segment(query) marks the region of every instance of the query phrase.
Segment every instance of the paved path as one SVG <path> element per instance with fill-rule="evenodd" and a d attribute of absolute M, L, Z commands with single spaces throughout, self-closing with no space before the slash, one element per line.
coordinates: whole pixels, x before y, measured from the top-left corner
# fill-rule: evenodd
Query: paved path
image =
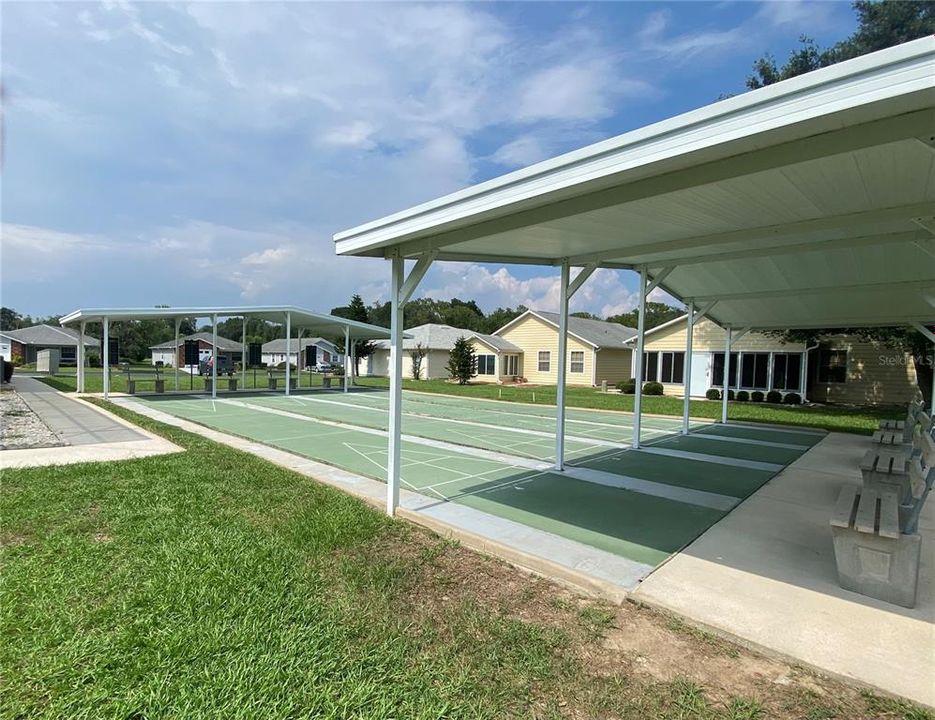
<path fill-rule="evenodd" d="M 145 440 L 146 436 L 120 423 L 110 416 L 99 412 L 87 404 L 68 397 L 46 384 L 34 378 L 14 376 L 12 383 L 21 397 L 62 441 L 72 446 Z"/>

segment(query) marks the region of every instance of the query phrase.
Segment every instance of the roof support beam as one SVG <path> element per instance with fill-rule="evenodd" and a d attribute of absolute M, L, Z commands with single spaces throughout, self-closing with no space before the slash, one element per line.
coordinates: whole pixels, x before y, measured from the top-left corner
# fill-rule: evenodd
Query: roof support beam
<path fill-rule="evenodd" d="M 775 245 L 777 240 L 786 237 L 795 239 L 804 233 L 842 230 L 865 227 L 874 223 L 906 221 L 935 212 L 935 202 L 904 205 L 783 224 L 762 226 L 731 231 L 627 246 L 572 257 L 568 260 L 573 263 L 598 262 L 625 259 L 629 262 L 638 262 L 640 257 L 661 253 L 738 243 L 763 241 Z M 657 259 L 656 263 L 665 262 Z"/>
<path fill-rule="evenodd" d="M 888 291 L 886 290 L 903 291 L 913 288 L 927 288 L 935 290 L 935 281 L 931 280 L 903 281 L 891 281 L 893 282 L 814 287 L 777 289 L 726 294 L 722 294 L 715 296 L 695 296 L 694 300 L 704 302 L 712 300 L 726 301 L 760 299 L 767 299 L 777 297 L 812 295 L 819 295 L 827 293 Z"/>
<path fill-rule="evenodd" d="M 439 232 L 443 224 L 424 217 L 410 221 L 412 228 L 385 226 L 367 232 L 372 242 L 399 243 L 394 247 L 405 257 L 426 251 L 553 221 L 609 207 L 821 158 L 919 136 L 928 131 L 933 119 L 933 111 L 926 109 L 815 135 L 657 176 L 646 180 L 597 189 L 565 199 L 554 199 L 555 193 L 534 195 L 534 200 L 518 197 L 510 203 L 504 202 L 485 213 L 463 210 L 457 215 L 449 213 L 447 224 L 472 218 L 477 221 L 467 227 Z M 524 201 L 528 204 L 535 201 L 535 206 L 516 211 L 505 217 L 489 217 L 508 212 L 507 208 Z M 400 242 L 402 238 L 430 231 L 432 236 Z M 606 175 L 601 180 L 605 185 L 613 180 Z M 351 238 L 341 238 L 341 242 L 348 242 Z M 568 258 L 574 264 L 578 263 L 574 258 Z"/>
<path fill-rule="evenodd" d="M 400 289 L 400 296 L 399 300 L 403 305 L 408 301 L 436 257 L 438 251 L 430 251 L 421 255 Z"/>
<path fill-rule="evenodd" d="M 647 287 L 645 291 L 647 295 L 659 286 L 665 279 L 675 268 L 674 266 L 669 266 L 663 268 L 653 276 L 653 278 Z"/>
<path fill-rule="evenodd" d="M 593 273 L 598 267 L 598 263 L 592 263 L 582 268 L 578 274 L 567 285 L 567 293 L 569 300 L 575 293 Z M 562 267 L 569 267 L 566 262 Z"/>

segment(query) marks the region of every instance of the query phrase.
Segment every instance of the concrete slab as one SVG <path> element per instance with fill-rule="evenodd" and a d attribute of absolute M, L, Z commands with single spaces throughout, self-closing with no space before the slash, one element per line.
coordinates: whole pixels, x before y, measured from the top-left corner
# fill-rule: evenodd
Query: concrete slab
<path fill-rule="evenodd" d="M 829 520 L 841 485 L 861 481 L 857 464 L 870 438 L 832 433 L 642 582 L 632 599 L 676 612 L 699 624 L 768 652 L 778 653 L 809 665 L 930 706 L 935 704 L 935 503 L 928 503 L 920 526 L 923 547 L 917 607 L 907 609 L 843 590 L 838 586 Z"/>

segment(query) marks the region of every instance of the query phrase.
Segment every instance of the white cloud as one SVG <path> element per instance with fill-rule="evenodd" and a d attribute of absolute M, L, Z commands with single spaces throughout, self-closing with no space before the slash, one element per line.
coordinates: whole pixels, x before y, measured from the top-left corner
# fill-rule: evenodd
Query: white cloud
<path fill-rule="evenodd" d="M 324 133 L 321 138 L 322 142 L 326 144 L 341 147 L 352 147 L 367 150 L 377 146 L 371 138 L 376 129 L 366 121 L 356 121 L 346 125 L 334 128 Z"/>
<path fill-rule="evenodd" d="M 498 148 L 491 157 L 494 162 L 509 167 L 521 167 L 536 163 L 549 157 L 550 153 L 539 139 L 530 135 L 524 135 Z"/>
<path fill-rule="evenodd" d="M 608 68 L 597 65 L 588 66 L 565 65 L 550 68 L 536 74 L 527 81 L 521 91 L 516 116 L 519 121 L 556 120 L 598 120 L 610 114 L 612 97 L 608 87 Z"/>

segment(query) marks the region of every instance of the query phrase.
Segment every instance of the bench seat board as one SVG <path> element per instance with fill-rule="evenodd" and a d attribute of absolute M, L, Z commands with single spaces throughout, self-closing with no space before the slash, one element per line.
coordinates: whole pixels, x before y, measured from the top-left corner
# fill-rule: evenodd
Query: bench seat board
<path fill-rule="evenodd" d="M 895 492 L 890 490 L 880 492 L 880 513 L 878 534 L 882 537 L 895 539 L 899 538 L 900 533 L 898 509 L 898 500 Z"/>
<path fill-rule="evenodd" d="M 831 525 L 835 527 L 846 528 L 850 528 L 854 514 L 858 489 L 852 485 L 845 485 L 840 491 L 831 520 Z"/>
<path fill-rule="evenodd" d="M 878 494 L 876 490 L 864 488 L 861 494 L 855 521 L 854 526 L 859 532 L 873 534 L 876 530 L 876 515 Z"/>

